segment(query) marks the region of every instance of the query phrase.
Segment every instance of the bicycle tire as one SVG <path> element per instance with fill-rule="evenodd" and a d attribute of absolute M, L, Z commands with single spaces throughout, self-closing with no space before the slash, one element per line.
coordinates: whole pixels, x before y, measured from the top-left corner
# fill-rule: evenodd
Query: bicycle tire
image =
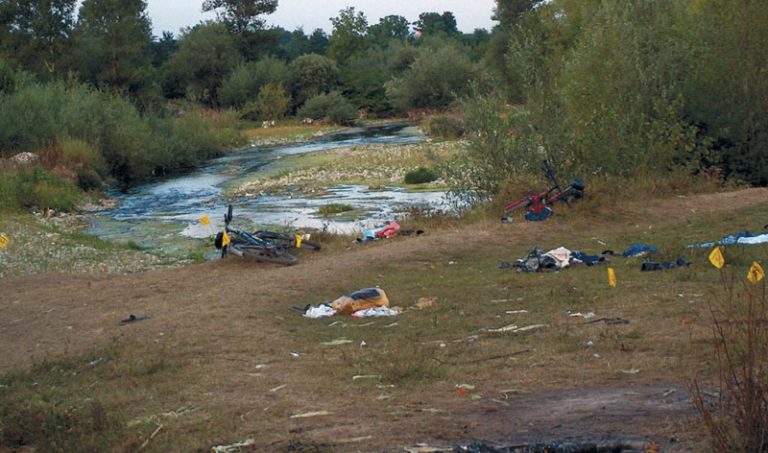
<path fill-rule="evenodd" d="M 285 249 L 295 248 L 295 236 L 287 233 L 279 233 L 264 231 L 258 231 L 253 234 L 255 236 L 272 242 L 280 248 Z M 310 241 L 302 240 L 302 244 L 301 248 L 307 247 L 316 251 L 320 250 L 321 246 L 320 244 Z"/>
<path fill-rule="evenodd" d="M 239 250 L 243 252 L 243 256 L 247 258 L 262 262 L 269 262 L 288 266 L 298 264 L 298 257 L 282 251 L 273 249 L 271 250 L 260 247 L 242 246 L 238 246 Z"/>

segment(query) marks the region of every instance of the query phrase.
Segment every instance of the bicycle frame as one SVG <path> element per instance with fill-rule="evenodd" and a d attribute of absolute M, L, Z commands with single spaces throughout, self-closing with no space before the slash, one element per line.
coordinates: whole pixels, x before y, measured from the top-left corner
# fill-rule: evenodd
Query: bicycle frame
<path fill-rule="evenodd" d="M 268 239 L 262 238 L 255 234 L 228 227 L 232 219 L 232 205 L 229 205 L 228 210 L 224 218 L 225 224 L 224 231 L 217 236 L 215 243 L 216 247 L 221 249 L 221 257 L 224 258 L 229 251 L 239 256 L 252 257 L 259 261 L 266 261 L 290 265 L 298 263 L 298 258 L 285 252 L 274 242 Z M 231 233 L 228 244 L 224 244 L 224 235 L 226 234 L 228 238 Z"/>
<path fill-rule="evenodd" d="M 539 215 L 550 209 L 549 206 L 553 204 L 557 201 L 562 201 L 570 206 L 571 199 L 577 199 L 582 197 L 584 192 L 584 183 L 578 178 L 574 178 L 568 186 L 564 188 L 561 186 L 549 162 L 545 159 L 544 164 L 545 174 L 547 178 L 552 183 L 551 187 L 541 192 L 529 195 L 520 199 L 513 201 L 505 206 L 505 215 L 501 221 L 509 221 L 509 215 L 514 211 L 522 207 L 527 208 L 527 211 Z"/>

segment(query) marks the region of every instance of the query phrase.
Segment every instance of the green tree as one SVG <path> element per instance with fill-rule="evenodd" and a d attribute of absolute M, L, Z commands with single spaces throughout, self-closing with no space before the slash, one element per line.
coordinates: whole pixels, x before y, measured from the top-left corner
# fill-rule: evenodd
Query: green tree
<path fill-rule="evenodd" d="M 72 32 L 74 28 L 74 15 L 76 0 L 7 0 L 0 3 L 0 53 L 18 64 L 21 68 L 49 78 L 65 70 L 62 64 L 63 56 L 69 52 Z"/>
<path fill-rule="evenodd" d="M 452 12 L 447 11 L 441 14 L 434 12 L 425 12 L 420 14 L 418 19 L 414 24 L 415 29 L 423 36 L 429 36 L 433 37 L 442 36 L 454 36 L 458 34 L 456 19 Z"/>
<path fill-rule="evenodd" d="M 391 109 L 386 96 L 385 84 L 393 75 L 389 63 L 389 54 L 378 47 L 370 47 L 366 53 L 355 57 L 348 62 L 340 72 L 339 80 L 344 89 L 344 94 L 355 104 L 378 113 L 385 112 Z"/>
<path fill-rule="evenodd" d="M 310 98 L 298 111 L 297 115 L 303 118 L 324 119 L 336 124 L 349 124 L 353 123 L 357 116 L 357 110 L 351 102 L 347 99 L 338 91 L 331 91 L 333 92 L 320 94 Z"/>
<path fill-rule="evenodd" d="M 354 7 L 349 7 L 340 11 L 339 16 L 330 19 L 333 29 L 329 39 L 328 56 L 340 64 L 344 64 L 355 55 L 364 51 L 367 47 L 367 35 L 368 25 L 367 20 L 363 12 L 356 12 Z"/>
<path fill-rule="evenodd" d="M 167 64 L 168 76 L 178 78 L 184 85 L 188 96 L 214 106 L 219 105 L 219 88 L 225 78 L 240 61 L 240 55 L 234 38 L 223 24 L 215 23 L 204 23 L 184 31 L 179 42 L 179 49 L 171 58 Z"/>
<path fill-rule="evenodd" d="M 219 91 L 221 106 L 240 108 L 248 102 L 255 100 L 263 87 L 269 84 L 278 85 L 285 87 L 288 85 L 288 69 L 285 63 L 273 57 L 267 57 L 255 62 L 248 62 L 237 66 L 223 82 Z"/>
<path fill-rule="evenodd" d="M 147 3 L 142 0 L 84 0 L 80 10 L 76 33 L 76 62 L 78 71 L 85 80 L 97 86 L 107 86 L 117 90 L 124 90 L 134 94 L 148 85 L 151 74 L 151 23 L 145 11 Z"/>
<path fill-rule="evenodd" d="M 436 49 L 429 47 L 420 48 L 418 56 L 409 68 L 401 76 L 386 83 L 386 94 L 392 106 L 401 111 L 407 111 L 414 108 L 446 108 L 458 98 L 469 93 L 470 82 L 481 75 L 477 67 L 471 62 L 467 56 L 451 45 L 445 45 Z"/>
<path fill-rule="evenodd" d="M 720 164 L 728 175 L 762 186 L 768 185 L 768 2 L 741 0 L 700 0 L 690 5 L 686 12 L 685 29 L 689 31 L 692 53 L 684 86 L 686 115 L 702 127 L 714 142 L 716 155 L 711 163 Z"/>
<path fill-rule="evenodd" d="M 262 119 L 274 120 L 282 118 L 289 109 L 292 101 L 281 84 L 270 83 L 263 86 L 260 91 L 256 100 L 256 105 Z"/>
<path fill-rule="evenodd" d="M 263 29 L 264 21 L 260 16 L 273 13 L 276 9 L 278 4 L 278 0 L 204 0 L 202 7 L 203 12 L 215 11 L 220 21 L 225 24 L 230 31 L 237 35 L 243 36 L 247 33 L 257 31 Z"/>
<path fill-rule="evenodd" d="M 320 55 L 324 55 L 326 52 L 329 44 L 329 40 L 327 35 L 323 29 L 317 28 L 312 33 L 309 37 L 308 52 L 306 53 L 312 53 Z"/>
<path fill-rule="evenodd" d="M 387 48 L 392 41 L 402 43 L 410 38 L 409 22 L 405 17 L 396 15 L 389 15 L 381 18 L 378 24 L 371 25 L 368 29 L 367 33 L 373 43 L 382 48 Z"/>
<path fill-rule="evenodd" d="M 299 57 L 289 64 L 289 72 L 291 75 L 291 84 L 290 82 L 292 96 L 295 105 L 302 105 L 308 98 L 324 93 L 329 92 L 336 85 L 338 78 L 338 71 L 335 63 L 330 58 L 315 54 L 307 54 Z"/>

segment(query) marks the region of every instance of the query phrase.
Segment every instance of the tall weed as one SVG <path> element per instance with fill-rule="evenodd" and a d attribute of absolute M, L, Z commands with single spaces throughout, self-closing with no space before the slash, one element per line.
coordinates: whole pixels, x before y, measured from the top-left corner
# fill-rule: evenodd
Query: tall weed
<path fill-rule="evenodd" d="M 722 271 L 721 277 L 723 291 L 718 300 L 709 302 L 709 312 L 712 322 L 713 348 L 718 391 L 714 396 L 706 390 L 706 381 L 697 377 L 690 385 L 693 401 L 707 431 L 714 451 L 721 453 L 732 452 L 763 452 L 768 450 L 768 304 L 764 281 L 756 284 L 736 281 L 735 277 Z"/>

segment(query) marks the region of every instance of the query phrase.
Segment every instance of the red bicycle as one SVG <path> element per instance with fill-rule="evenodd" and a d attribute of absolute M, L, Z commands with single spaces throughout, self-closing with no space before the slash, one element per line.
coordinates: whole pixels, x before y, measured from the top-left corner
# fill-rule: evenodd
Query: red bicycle
<path fill-rule="evenodd" d="M 549 217 L 554 213 L 550 206 L 557 201 L 561 201 L 570 206 L 572 201 L 583 197 L 585 186 L 583 181 L 579 178 L 574 178 L 567 187 L 562 187 L 548 160 L 545 160 L 543 165 L 546 177 L 552 183 L 551 187 L 539 193 L 531 194 L 510 203 L 505 206 L 505 213 L 501 220 L 505 223 L 510 222 L 512 214 L 521 208 L 526 208 L 525 219 L 531 221 L 539 221 L 544 220 Z"/>

